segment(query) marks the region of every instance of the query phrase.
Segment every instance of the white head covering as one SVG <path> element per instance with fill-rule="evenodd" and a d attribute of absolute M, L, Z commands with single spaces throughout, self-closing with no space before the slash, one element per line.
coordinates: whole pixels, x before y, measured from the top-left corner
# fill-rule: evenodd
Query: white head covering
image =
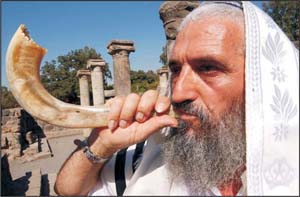
<path fill-rule="evenodd" d="M 248 195 L 299 195 L 299 52 L 293 44 L 269 16 L 250 2 L 243 2 L 246 27 L 246 66 L 245 70 L 246 90 L 246 128 L 247 150 L 247 187 Z"/>

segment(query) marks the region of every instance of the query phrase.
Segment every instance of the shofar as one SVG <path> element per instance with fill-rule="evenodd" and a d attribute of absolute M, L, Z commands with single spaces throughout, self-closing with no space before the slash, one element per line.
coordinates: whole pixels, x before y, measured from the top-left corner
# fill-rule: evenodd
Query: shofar
<path fill-rule="evenodd" d="M 107 117 L 109 110 L 107 107 L 96 108 L 91 106 L 82 106 L 70 104 L 61 101 L 50 95 L 40 82 L 40 64 L 43 57 L 46 54 L 47 50 L 36 44 L 30 37 L 25 25 L 20 25 L 9 44 L 6 56 L 6 71 L 9 88 L 19 104 L 28 112 L 33 116 L 44 121 L 55 125 L 72 128 L 93 128 L 107 126 Z"/>
<path fill-rule="evenodd" d="M 33 116 L 46 122 L 59 126 L 73 128 L 90 128 L 103 127 L 107 126 L 107 116 L 109 111 L 109 107 L 100 107 L 96 108 L 91 106 L 82 106 L 70 104 L 61 101 L 50 95 L 40 82 L 40 63 L 47 50 L 41 47 L 31 39 L 25 25 L 20 25 L 9 44 L 6 56 L 6 71 L 9 88 L 19 104 L 28 112 Z M 171 114 L 175 113 L 171 110 Z"/>

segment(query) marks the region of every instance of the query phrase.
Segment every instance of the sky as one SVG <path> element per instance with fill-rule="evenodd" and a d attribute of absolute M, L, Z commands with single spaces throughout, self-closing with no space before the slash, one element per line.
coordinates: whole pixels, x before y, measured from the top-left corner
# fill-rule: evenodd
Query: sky
<path fill-rule="evenodd" d="M 134 41 L 136 51 L 129 55 L 131 70 L 158 70 L 162 65 L 159 61 L 159 57 L 166 41 L 162 22 L 159 17 L 159 8 L 163 1 L 64 1 L 2 1 L 1 20 L 1 86 L 7 86 L 5 70 L 5 60 L 6 50 L 10 40 L 20 24 L 25 24 L 29 31 L 31 37 L 37 43 L 48 50 L 41 64 L 55 59 L 61 55 L 65 55 L 72 50 L 79 49 L 87 46 L 95 49 L 109 65 L 110 70 L 113 72 L 113 66 L 112 57 L 107 52 L 107 44 L 114 39 L 121 39 Z M 254 3 L 261 7 L 261 2 Z"/>

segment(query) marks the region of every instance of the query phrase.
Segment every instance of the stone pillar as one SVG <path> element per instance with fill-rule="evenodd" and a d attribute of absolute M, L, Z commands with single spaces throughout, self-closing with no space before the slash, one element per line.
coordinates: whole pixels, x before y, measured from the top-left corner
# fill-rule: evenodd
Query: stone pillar
<path fill-rule="evenodd" d="M 135 51 L 134 44 L 132 41 L 126 40 L 113 40 L 107 45 L 108 52 L 111 56 L 112 54 L 114 69 L 114 87 L 116 95 L 128 95 L 131 91 L 130 69 L 129 55 L 130 53 Z"/>
<path fill-rule="evenodd" d="M 187 15 L 193 10 L 198 7 L 200 3 L 197 1 L 165 1 L 160 7 L 159 14 L 162 21 L 165 32 L 167 42 L 166 44 L 167 58 L 169 55 L 171 46 L 174 42 L 176 38 L 178 32 L 178 28 L 180 24 L 185 17 Z"/>
<path fill-rule="evenodd" d="M 88 106 L 90 105 L 89 88 L 88 82 L 88 78 L 90 75 L 90 71 L 88 70 L 78 70 L 77 73 L 77 77 L 79 77 L 80 96 L 80 104 L 84 106 Z"/>
<path fill-rule="evenodd" d="M 87 68 L 91 70 L 91 77 L 93 96 L 93 100 L 94 106 L 96 106 L 98 107 L 104 104 L 104 84 L 103 71 L 106 66 L 106 64 L 104 60 L 100 59 L 89 59 L 87 63 Z"/>
<path fill-rule="evenodd" d="M 168 82 L 168 69 L 166 68 L 162 68 L 160 69 L 159 69 L 157 73 L 159 74 L 159 94 L 162 95 L 166 95 L 167 88 Z"/>

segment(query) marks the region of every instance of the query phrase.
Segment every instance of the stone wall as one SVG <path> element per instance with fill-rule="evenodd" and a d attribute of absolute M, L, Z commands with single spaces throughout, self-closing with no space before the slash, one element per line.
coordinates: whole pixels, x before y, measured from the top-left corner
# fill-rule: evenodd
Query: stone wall
<path fill-rule="evenodd" d="M 4 153 L 8 154 L 9 160 L 14 159 L 28 153 L 33 154 L 32 152 L 38 153 L 45 150 L 41 150 L 41 145 L 46 143 L 44 139 L 82 133 L 82 129 L 71 129 L 55 126 L 34 118 L 22 108 L 13 108 L 11 109 L 6 109 L 2 111 L 2 115 L 1 128 L 2 132 L 1 139 L 1 148 Z"/>

